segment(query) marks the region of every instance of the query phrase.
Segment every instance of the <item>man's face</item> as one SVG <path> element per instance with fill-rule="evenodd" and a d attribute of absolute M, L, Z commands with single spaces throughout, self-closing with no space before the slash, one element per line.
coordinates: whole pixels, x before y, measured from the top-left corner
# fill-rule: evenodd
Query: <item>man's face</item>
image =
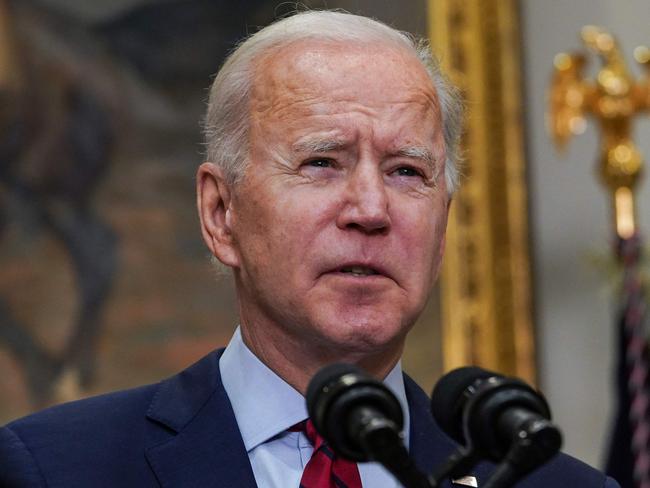
<path fill-rule="evenodd" d="M 278 337 L 286 337 L 313 345 L 359 352 L 399 347 L 424 305 L 439 268 L 444 244 L 448 199 L 444 175 L 444 146 L 437 97 L 426 72 L 412 54 L 376 43 L 362 46 L 314 41 L 292 45 L 260 59 L 252 92 L 250 128 L 250 161 L 244 178 L 233 190 L 227 218 L 233 237 L 234 263 L 243 327 Z"/>

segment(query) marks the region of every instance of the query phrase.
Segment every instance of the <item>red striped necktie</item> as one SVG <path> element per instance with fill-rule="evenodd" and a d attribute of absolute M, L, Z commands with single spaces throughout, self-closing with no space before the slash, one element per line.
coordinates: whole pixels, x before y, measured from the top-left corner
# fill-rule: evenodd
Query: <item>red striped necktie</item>
<path fill-rule="evenodd" d="M 290 430 L 304 432 L 314 449 L 312 456 L 305 467 L 300 483 L 300 488 L 362 488 L 361 480 L 356 463 L 337 456 L 327 445 L 323 439 L 316 431 L 311 420 L 307 420 L 294 426 Z"/>

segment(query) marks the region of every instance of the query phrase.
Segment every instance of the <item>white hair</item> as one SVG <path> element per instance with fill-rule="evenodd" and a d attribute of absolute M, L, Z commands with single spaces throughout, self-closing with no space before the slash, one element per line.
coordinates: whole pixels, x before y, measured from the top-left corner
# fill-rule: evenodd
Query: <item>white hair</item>
<path fill-rule="evenodd" d="M 234 184 L 244 175 L 249 155 L 249 104 L 256 60 L 263 54 L 302 39 L 313 39 L 336 42 L 380 43 L 397 45 L 416 55 L 429 75 L 435 88 L 440 106 L 446 155 L 445 172 L 447 190 L 451 196 L 458 184 L 458 145 L 461 132 L 463 107 L 459 93 L 440 70 L 438 62 L 433 56 L 428 42 L 392 28 L 378 21 L 365 17 L 337 11 L 304 11 L 278 21 L 262 29 L 242 42 L 227 58 L 216 76 L 211 88 L 204 125 L 207 149 L 207 159 L 222 169 L 229 183 Z"/>

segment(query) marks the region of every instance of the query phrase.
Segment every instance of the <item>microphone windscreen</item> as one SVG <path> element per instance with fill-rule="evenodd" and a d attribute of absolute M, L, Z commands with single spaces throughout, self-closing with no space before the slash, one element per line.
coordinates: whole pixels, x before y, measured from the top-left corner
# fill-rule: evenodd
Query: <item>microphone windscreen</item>
<path fill-rule="evenodd" d="M 353 365 L 344 363 L 336 363 L 324 367 L 315 374 L 309 383 L 306 394 L 306 401 L 309 414 L 312 419 L 315 423 L 320 424 L 320 413 L 317 414 L 317 404 L 322 395 L 327 391 L 326 388 L 330 385 L 338 381 L 342 376 L 353 373 L 360 375 L 364 375 L 363 371 Z"/>
<path fill-rule="evenodd" d="M 492 372 L 476 367 L 468 366 L 470 367 L 462 367 L 451 371 L 443 376 L 437 383 L 432 393 L 431 400 L 431 410 L 434 418 L 443 431 L 459 443 L 464 443 L 464 434 L 462 428 L 462 417 L 464 401 L 464 391 L 478 380 L 499 376 Z"/>
<path fill-rule="evenodd" d="M 384 383 L 366 373 L 354 365 L 346 364 L 334 364 L 324 368 L 314 375 L 308 386 L 306 395 L 307 409 L 316 430 L 328 443 L 332 450 L 351 460 L 358 461 L 370 461 L 370 452 L 366 443 L 370 432 L 388 432 L 393 430 L 397 439 L 403 427 L 404 418 L 400 402 Z"/>

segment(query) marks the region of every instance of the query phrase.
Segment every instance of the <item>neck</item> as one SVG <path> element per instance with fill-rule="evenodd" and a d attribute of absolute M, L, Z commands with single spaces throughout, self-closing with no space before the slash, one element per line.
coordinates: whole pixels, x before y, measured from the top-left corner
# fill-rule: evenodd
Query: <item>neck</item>
<path fill-rule="evenodd" d="M 343 345 L 317 343 L 313 341 L 306 341 L 304 337 L 299 338 L 288 336 L 284 330 L 280 331 L 271 327 L 256 327 L 246 323 L 242 320 L 241 328 L 242 338 L 246 345 L 256 357 L 285 381 L 302 394 L 306 394 L 307 387 L 311 379 L 322 367 L 334 363 L 348 363 L 353 364 L 361 368 L 371 375 L 381 380 L 385 378 L 399 360 L 403 350 L 404 339 L 398 340 L 393 344 L 380 348 L 382 350 L 362 351 L 347 350 Z"/>

